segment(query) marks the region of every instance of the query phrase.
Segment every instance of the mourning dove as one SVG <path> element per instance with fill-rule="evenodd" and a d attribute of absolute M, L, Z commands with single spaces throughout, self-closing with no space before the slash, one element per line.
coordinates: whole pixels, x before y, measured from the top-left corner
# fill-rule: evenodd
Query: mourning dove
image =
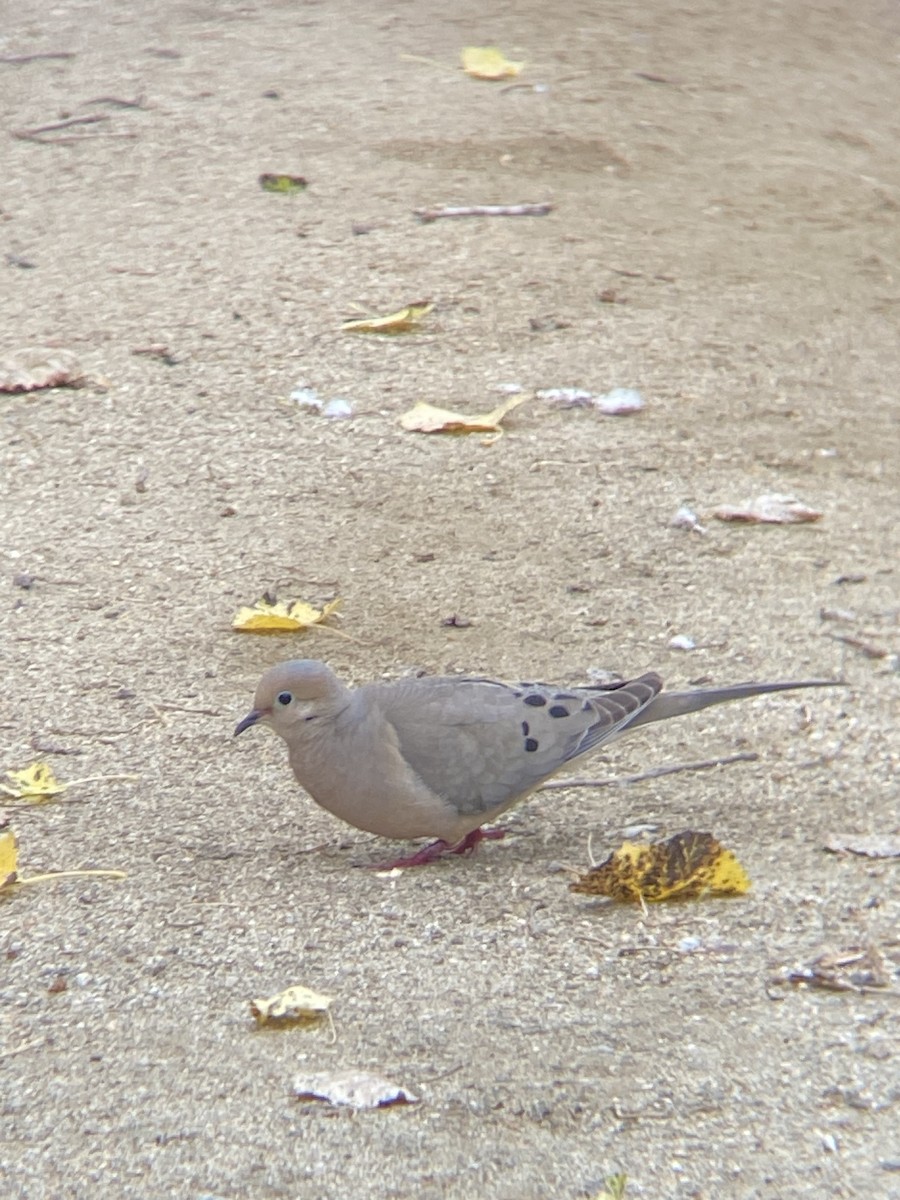
<path fill-rule="evenodd" d="M 281 663 L 265 673 L 256 691 L 253 709 L 236 726 L 235 735 L 259 723 L 268 725 L 288 743 L 290 764 L 298 781 L 319 805 L 356 828 L 397 840 L 430 836 L 439 840 L 392 866 L 422 865 L 447 853 L 468 853 L 485 837 L 502 837 L 502 831 L 481 829 L 566 766 L 639 726 L 693 712 L 720 703 L 783 690 L 833 685 L 823 681 L 751 683 L 682 692 L 662 693 L 662 678 L 651 672 L 622 683 L 564 689 L 537 683 L 508 684 L 481 677 L 422 677 L 347 688 L 326 664 L 311 659 Z"/>

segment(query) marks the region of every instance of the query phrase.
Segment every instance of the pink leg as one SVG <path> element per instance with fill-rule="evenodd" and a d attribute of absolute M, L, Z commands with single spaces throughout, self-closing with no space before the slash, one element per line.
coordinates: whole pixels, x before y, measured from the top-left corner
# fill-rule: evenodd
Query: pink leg
<path fill-rule="evenodd" d="M 473 853 L 482 840 L 502 839 L 508 831 L 504 828 L 478 828 L 472 831 L 456 844 L 449 844 L 441 838 L 425 846 L 410 856 L 402 857 L 389 863 L 377 864 L 369 869 L 386 870 L 427 865 L 449 855 L 464 855 Z"/>

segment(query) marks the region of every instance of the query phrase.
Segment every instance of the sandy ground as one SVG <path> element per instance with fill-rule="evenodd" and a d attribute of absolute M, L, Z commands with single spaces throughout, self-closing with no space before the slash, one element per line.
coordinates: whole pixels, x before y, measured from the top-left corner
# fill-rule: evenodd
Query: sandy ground
<path fill-rule="evenodd" d="M 92 114 L 109 118 L 32 141 L 7 136 L 2 153 L 0 351 L 48 343 L 77 353 L 90 385 L 2 397 L 2 767 L 48 759 L 61 778 L 136 775 L 80 785 L 52 805 L 9 807 L 24 874 L 81 866 L 125 869 L 126 881 L 78 879 L 20 889 L 0 905 L 0 1193 L 20 1197 L 447 1197 L 522 1200 L 596 1196 L 610 1172 L 627 1172 L 629 1198 L 900 1198 L 897 862 L 825 853 L 830 833 L 897 835 L 897 566 L 900 16 L 889 2 L 568 4 L 155 3 L 145 7 L 28 0 L 7 8 L 0 75 L 6 132 Z M 341 826 L 294 785 L 280 742 L 261 731 L 230 740 L 266 666 L 296 656 L 323 657 L 351 681 L 421 669 L 580 682 L 590 669 L 660 670 L 669 682 L 845 676 L 847 689 L 739 704 L 636 736 L 590 768 L 600 778 L 752 748 L 759 760 L 617 788 L 542 793 L 513 815 L 511 836 L 472 857 L 389 878 L 359 869 L 397 848 Z M 633 827 L 710 829 L 737 852 L 755 883 L 748 898 L 633 911 L 573 896 L 565 869 L 606 853 Z M 396 418 L 418 399 L 482 411 L 504 385 L 640 388 L 646 410 L 620 419 L 528 402 L 496 443 L 405 434 Z M 267 589 L 316 601 L 343 596 L 345 641 L 325 633 L 265 640 L 230 632 L 232 613 Z M 289 1096 L 300 1070 L 376 1069 L 422 1096 L 420 1105 L 349 1115 Z M 868 942 L 881 948 L 891 986 L 861 993 L 772 986 L 779 970 Z M 335 1030 L 254 1031 L 247 1001 L 299 981 L 334 996 Z M 793 493 L 825 515 L 804 527 L 737 527 L 708 519 L 712 507 L 767 492 Z M 383 313 L 425 296 L 437 306 L 421 334 L 386 341 L 339 332 L 356 308 Z M 464 44 L 497 44 L 530 64 L 514 89 L 467 79 L 455 66 Z M 550 217 L 416 223 L 418 205 L 546 201 Z M 285 402 L 299 381 L 353 400 L 354 419 L 328 423 Z M 266 170 L 306 175 L 305 194 L 268 195 L 257 182 Z M 709 525 L 705 537 L 668 524 L 685 502 Z M 72 56 L 12 64 L 9 56 L 48 51 Z M 695 639 L 692 654 L 668 648 L 676 633 Z"/>

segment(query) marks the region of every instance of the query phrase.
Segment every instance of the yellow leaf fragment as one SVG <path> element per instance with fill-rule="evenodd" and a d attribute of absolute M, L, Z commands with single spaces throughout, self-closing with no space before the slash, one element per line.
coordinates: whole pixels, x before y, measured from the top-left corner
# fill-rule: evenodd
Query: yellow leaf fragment
<path fill-rule="evenodd" d="M 260 1026 L 268 1024 L 281 1025 L 289 1025 L 314 1022 L 328 1013 L 334 998 L 316 992 L 304 986 L 299 985 L 290 987 L 267 999 L 256 999 L 251 1001 L 250 1006 L 251 1012 Z"/>
<path fill-rule="evenodd" d="M 502 433 L 501 422 L 508 413 L 529 398 L 526 394 L 518 394 L 510 397 L 495 409 L 487 413 L 468 415 L 440 408 L 421 401 L 400 417 L 400 424 L 407 431 L 430 433 L 445 433 L 464 434 L 474 432 Z"/>
<path fill-rule="evenodd" d="M 603 1190 L 594 1197 L 594 1200 L 624 1200 L 627 1186 L 627 1175 L 624 1173 L 618 1173 L 607 1177 L 604 1181 Z"/>
<path fill-rule="evenodd" d="M 0 832 L 0 892 L 7 886 L 16 882 L 17 874 L 17 847 L 15 834 L 10 830 Z"/>
<path fill-rule="evenodd" d="M 509 61 L 497 47 L 465 47 L 461 53 L 462 67 L 466 74 L 474 78 L 495 81 L 518 76 L 525 66 L 525 62 Z"/>
<path fill-rule="evenodd" d="M 263 190 L 276 193 L 289 194 L 305 190 L 309 184 L 304 177 L 285 174 L 269 173 L 264 173 L 259 176 L 259 183 Z"/>
<path fill-rule="evenodd" d="M 340 598 L 336 598 L 319 609 L 304 601 L 297 601 L 289 605 L 283 602 L 269 602 L 261 598 L 252 607 L 242 607 L 233 618 L 232 627 L 235 631 L 261 633 L 273 633 L 301 631 L 322 623 L 339 608 L 342 602 Z"/>
<path fill-rule="evenodd" d="M 67 785 L 57 781 L 47 763 L 38 762 L 20 771 L 6 771 L 9 784 L 0 784 L 0 790 L 11 798 L 40 801 L 61 793 L 65 790 Z"/>
<path fill-rule="evenodd" d="M 591 870 L 570 885 L 571 890 L 585 894 L 600 895 L 624 902 L 655 902 L 698 898 L 705 895 L 741 895 L 749 889 L 750 881 L 734 854 L 725 848 L 710 834 L 687 830 L 660 842 L 645 845 L 626 842 L 604 862 Z"/>
<path fill-rule="evenodd" d="M 363 318 L 345 321 L 341 328 L 346 332 L 392 334 L 412 331 L 416 329 L 424 317 L 431 312 L 434 306 L 432 302 L 424 301 L 409 305 L 402 309 L 388 315 Z"/>

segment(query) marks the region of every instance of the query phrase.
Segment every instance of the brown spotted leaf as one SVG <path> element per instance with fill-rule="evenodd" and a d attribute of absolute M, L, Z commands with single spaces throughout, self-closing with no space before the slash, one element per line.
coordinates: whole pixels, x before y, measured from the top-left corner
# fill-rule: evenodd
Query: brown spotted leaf
<path fill-rule="evenodd" d="M 656 843 L 642 844 L 626 842 L 605 861 L 582 876 L 570 886 L 573 891 L 586 894 L 606 896 L 621 902 L 655 902 L 698 898 L 705 895 L 737 895 L 746 893 L 751 882 L 732 852 L 727 850 L 710 834 L 688 830 Z"/>

